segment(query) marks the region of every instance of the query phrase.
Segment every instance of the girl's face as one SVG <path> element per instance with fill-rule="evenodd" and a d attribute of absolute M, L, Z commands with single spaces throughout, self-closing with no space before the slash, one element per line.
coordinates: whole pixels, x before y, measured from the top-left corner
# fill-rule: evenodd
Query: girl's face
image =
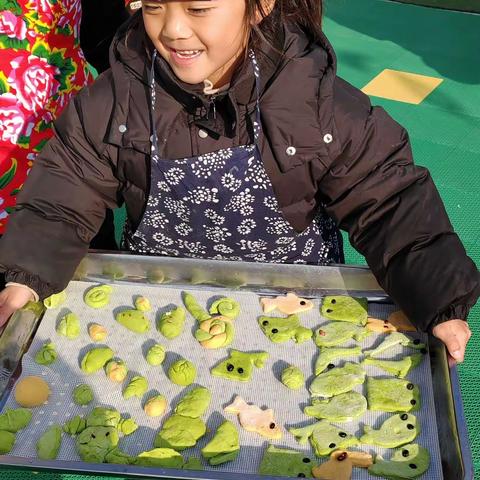
<path fill-rule="evenodd" d="M 220 87 L 229 82 L 237 61 L 243 54 L 246 42 L 246 4 L 245 0 L 143 0 L 143 16 L 146 32 L 159 53 L 169 64 L 176 75 L 181 81 L 191 84 L 197 84 L 209 79 L 215 87 Z"/>

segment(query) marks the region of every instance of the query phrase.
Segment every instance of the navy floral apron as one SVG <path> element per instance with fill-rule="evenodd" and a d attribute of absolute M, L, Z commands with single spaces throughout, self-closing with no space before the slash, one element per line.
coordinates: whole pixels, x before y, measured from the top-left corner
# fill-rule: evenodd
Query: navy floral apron
<path fill-rule="evenodd" d="M 256 119 L 253 126 L 254 144 L 229 148 L 189 158 L 173 160 L 159 157 L 156 131 L 152 127 L 151 188 L 144 216 L 136 231 L 132 231 L 127 221 L 124 236 L 124 246 L 128 249 L 139 253 L 198 258 L 276 263 L 302 263 L 322 265 L 344 261 L 341 236 L 333 221 L 323 212 L 319 212 L 310 225 L 301 233 L 297 233 L 283 216 L 276 199 L 271 182 L 264 168 L 258 145 L 261 129 L 259 99 L 259 70 L 254 53 L 250 51 L 257 89 Z M 151 118 L 155 109 L 155 51 L 151 74 Z"/>

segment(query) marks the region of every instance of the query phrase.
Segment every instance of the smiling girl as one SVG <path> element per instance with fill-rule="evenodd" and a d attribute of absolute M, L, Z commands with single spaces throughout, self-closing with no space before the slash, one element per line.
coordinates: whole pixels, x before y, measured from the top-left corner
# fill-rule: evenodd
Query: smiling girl
<path fill-rule="evenodd" d="M 479 295 L 479 274 L 451 226 L 428 170 L 414 165 L 407 133 L 380 108 L 370 106 L 369 98 L 337 76 L 335 53 L 321 30 L 321 1 L 315 0 L 219 0 L 176 1 L 144 0 L 142 10 L 120 31 L 111 49 L 111 69 L 103 74 L 90 89 L 83 90 L 56 124 L 56 135 L 41 154 L 19 199 L 19 206 L 0 245 L 0 264 L 6 275 L 7 287 L 0 295 L 0 324 L 34 295 L 43 298 L 65 287 L 103 220 L 105 210 L 126 203 L 127 216 L 123 248 L 137 253 L 243 261 L 324 265 L 343 262 L 342 238 L 338 228 L 348 231 L 352 245 L 363 254 L 380 284 L 420 329 L 432 331 L 461 362 L 470 333 L 465 318 Z"/>

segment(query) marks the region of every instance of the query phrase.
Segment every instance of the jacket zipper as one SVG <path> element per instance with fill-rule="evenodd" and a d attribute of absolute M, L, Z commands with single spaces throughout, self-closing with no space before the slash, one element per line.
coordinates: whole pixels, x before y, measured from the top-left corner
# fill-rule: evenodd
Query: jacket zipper
<path fill-rule="evenodd" d="M 215 102 L 216 96 L 214 95 L 212 95 L 209 100 L 209 109 L 207 118 L 208 118 L 209 121 L 211 119 L 216 120 L 216 107 Z"/>

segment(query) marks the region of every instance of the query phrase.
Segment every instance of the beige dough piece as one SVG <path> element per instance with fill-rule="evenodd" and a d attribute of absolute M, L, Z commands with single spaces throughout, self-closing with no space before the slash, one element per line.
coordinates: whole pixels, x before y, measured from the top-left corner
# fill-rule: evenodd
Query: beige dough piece
<path fill-rule="evenodd" d="M 351 479 L 353 463 L 346 452 L 342 452 L 337 458 L 331 458 L 326 462 L 312 469 L 312 473 L 315 478 L 323 480 L 349 480 Z"/>
<path fill-rule="evenodd" d="M 224 408 L 225 412 L 238 414 L 240 423 L 246 431 L 255 432 L 269 439 L 278 439 L 282 438 L 282 430 L 274 418 L 274 411 L 270 409 L 263 410 L 257 406 L 247 404 L 243 398 L 237 396 L 232 404 Z"/>
<path fill-rule="evenodd" d="M 27 376 L 18 382 L 15 388 L 15 399 L 18 404 L 23 407 L 28 408 L 40 406 L 44 404 L 47 401 L 50 394 L 50 389 L 47 383 L 42 378 L 34 376 Z"/>
<path fill-rule="evenodd" d="M 368 317 L 366 328 L 371 331 L 378 333 L 389 333 L 399 331 L 409 331 L 416 332 L 417 330 L 413 325 L 408 319 L 402 311 L 396 311 L 389 315 L 388 320 L 384 320 L 371 317 Z"/>
<path fill-rule="evenodd" d="M 106 328 L 101 325 L 97 324 L 91 324 L 88 329 L 90 338 L 94 341 L 96 342 L 100 342 L 105 340 L 108 334 Z"/>
<path fill-rule="evenodd" d="M 284 296 L 278 296 L 274 298 L 261 298 L 260 302 L 264 313 L 269 313 L 277 309 L 281 312 L 288 315 L 305 312 L 313 308 L 313 302 L 299 297 L 293 293 L 288 293 Z"/>
<path fill-rule="evenodd" d="M 353 466 L 356 467 L 367 468 L 373 464 L 373 458 L 371 454 L 365 452 L 359 451 L 337 450 L 331 453 L 330 457 L 336 459 L 345 452 L 351 461 Z"/>

